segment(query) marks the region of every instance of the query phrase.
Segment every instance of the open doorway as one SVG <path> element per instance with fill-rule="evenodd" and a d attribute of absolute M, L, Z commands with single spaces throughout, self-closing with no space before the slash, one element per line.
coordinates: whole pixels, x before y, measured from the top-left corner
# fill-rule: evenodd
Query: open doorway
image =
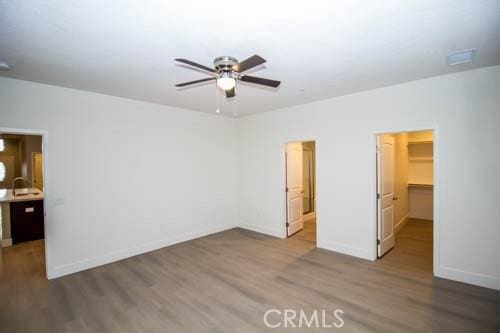
<path fill-rule="evenodd" d="M 0 242 L 3 265 L 11 264 L 24 267 L 31 272 L 46 272 L 45 247 L 45 213 L 44 200 L 45 194 L 44 171 L 44 138 L 42 133 L 38 134 L 22 131 L 10 131 L 0 130 Z M 26 256 L 26 253 L 31 253 L 31 256 Z"/>
<path fill-rule="evenodd" d="M 433 205 L 434 189 L 434 134 L 432 130 L 424 131 L 390 133 L 377 135 L 377 161 L 376 166 L 377 182 L 377 215 L 377 258 L 383 258 L 387 255 L 393 259 L 404 256 L 408 260 L 414 257 L 415 262 L 432 272 L 433 264 L 433 235 L 434 209 Z"/>
<path fill-rule="evenodd" d="M 287 237 L 291 237 L 316 244 L 316 146 L 315 141 L 299 141 L 286 143 L 285 152 L 285 171 L 286 225 L 286 233 Z"/>

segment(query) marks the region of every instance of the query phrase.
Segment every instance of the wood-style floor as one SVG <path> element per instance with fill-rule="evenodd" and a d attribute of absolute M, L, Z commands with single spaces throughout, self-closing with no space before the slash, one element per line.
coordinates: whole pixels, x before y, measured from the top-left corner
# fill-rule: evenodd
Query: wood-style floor
<path fill-rule="evenodd" d="M 303 229 L 296 233 L 289 237 L 296 239 L 303 240 L 311 243 L 316 244 L 316 219 L 313 219 L 306 222 L 304 222 L 304 226 Z"/>
<path fill-rule="evenodd" d="M 371 262 L 315 248 L 314 243 L 296 238 L 278 239 L 242 229 L 234 229 L 165 248 L 118 262 L 50 281 L 44 278 L 43 242 L 38 241 L 1 249 L 0 280 L 0 332 L 252 332 L 267 331 L 262 317 L 271 308 L 303 310 L 309 317 L 313 310 L 328 310 L 327 323 L 335 321 L 331 313 L 335 308 L 344 311 L 342 331 L 423 332 L 436 331 L 451 332 L 500 332 L 500 292 L 432 277 L 431 264 L 427 255 L 432 244 L 429 234 L 429 224 L 410 221 L 398 235 L 396 248 L 379 261 Z M 278 322 L 279 316 L 271 316 L 272 323 Z"/>

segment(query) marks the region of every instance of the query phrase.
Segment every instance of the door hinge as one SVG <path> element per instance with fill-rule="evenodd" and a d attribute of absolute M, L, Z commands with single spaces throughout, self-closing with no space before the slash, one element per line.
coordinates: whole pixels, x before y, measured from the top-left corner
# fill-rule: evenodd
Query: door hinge
<path fill-rule="evenodd" d="M 377 239 L 377 245 L 380 245 L 380 239 Z"/>
<path fill-rule="evenodd" d="M 289 227 L 289 223 L 287 221 L 286 226 L 287 227 Z"/>
<path fill-rule="evenodd" d="M 377 193 L 377 199 L 380 199 L 380 193 Z"/>
<path fill-rule="evenodd" d="M 287 186 L 285 190 L 287 192 L 289 192 L 289 190 Z"/>

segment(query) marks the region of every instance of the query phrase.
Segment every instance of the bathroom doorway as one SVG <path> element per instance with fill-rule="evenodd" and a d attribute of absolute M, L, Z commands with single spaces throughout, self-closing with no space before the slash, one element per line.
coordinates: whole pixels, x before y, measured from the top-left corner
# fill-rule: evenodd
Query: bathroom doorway
<path fill-rule="evenodd" d="M 286 219 L 285 224 L 287 237 L 307 241 L 316 244 L 316 158 L 316 146 L 315 141 L 298 141 L 285 143 L 285 177 Z"/>
<path fill-rule="evenodd" d="M 0 128 L 0 250 L 5 264 L 14 264 L 24 268 L 31 273 L 35 272 L 47 275 L 46 216 L 46 207 L 45 202 L 47 177 L 45 161 L 47 150 L 47 133 L 39 130 L 31 130 Z M 30 257 L 25 255 L 31 253 Z"/>

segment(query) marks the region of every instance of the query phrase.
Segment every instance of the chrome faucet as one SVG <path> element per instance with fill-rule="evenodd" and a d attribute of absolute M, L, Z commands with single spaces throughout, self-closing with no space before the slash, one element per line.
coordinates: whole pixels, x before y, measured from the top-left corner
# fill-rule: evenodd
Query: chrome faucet
<path fill-rule="evenodd" d="M 17 177 L 13 179 L 12 184 L 12 193 L 15 197 L 16 193 L 15 192 L 16 188 L 16 184 L 18 180 L 23 180 L 25 184 L 26 187 L 28 187 L 28 181 L 23 177 Z"/>

